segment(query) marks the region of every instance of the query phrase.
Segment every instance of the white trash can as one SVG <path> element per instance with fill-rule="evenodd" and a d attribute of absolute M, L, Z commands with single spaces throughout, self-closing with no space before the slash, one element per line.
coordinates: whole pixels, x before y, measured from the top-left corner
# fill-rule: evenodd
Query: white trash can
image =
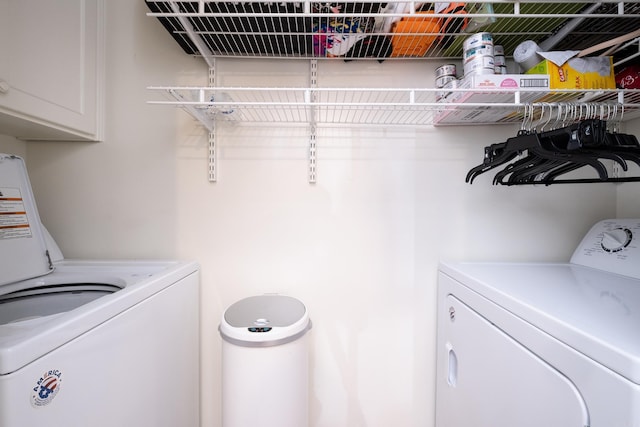
<path fill-rule="evenodd" d="M 276 294 L 267 294 L 243 299 L 233 304 L 225 311 L 219 329 L 222 339 L 222 427 L 308 427 L 309 373 L 307 331 L 312 327 L 305 305 L 295 298 Z"/>

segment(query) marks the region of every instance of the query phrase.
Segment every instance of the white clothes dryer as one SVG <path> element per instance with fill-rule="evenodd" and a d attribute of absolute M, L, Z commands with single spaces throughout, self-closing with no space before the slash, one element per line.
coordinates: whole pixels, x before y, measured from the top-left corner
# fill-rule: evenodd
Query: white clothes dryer
<path fill-rule="evenodd" d="M 65 260 L 57 246 L 41 224 L 23 161 L 17 156 L 0 154 L 0 427 L 19 427 L 38 425 L 80 427 L 147 426 L 152 427 L 199 426 L 199 266 L 194 262 L 164 261 L 111 261 Z"/>
<path fill-rule="evenodd" d="M 482 263 L 442 262 L 439 267 L 436 396 L 436 427 L 640 427 L 640 219 L 615 219 L 599 222 L 587 234 L 568 263 Z"/>

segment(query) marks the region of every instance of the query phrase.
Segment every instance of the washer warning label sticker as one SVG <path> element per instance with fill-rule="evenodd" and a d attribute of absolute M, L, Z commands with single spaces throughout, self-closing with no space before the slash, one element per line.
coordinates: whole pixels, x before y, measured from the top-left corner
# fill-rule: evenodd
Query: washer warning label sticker
<path fill-rule="evenodd" d="M 32 237 L 31 228 L 27 216 L 25 205 L 19 188 L 6 188 L 0 187 L 0 240 L 4 239 Z"/>
<path fill-rule="evenodd" d="M 62 373 L 58 370 L 51 370 L 44 373 L 38 380 L 31 393 L 31 405 L 36 408 L 45 406 L 51 403 L 51 402 L 60 391 L 62 382 Z"/>

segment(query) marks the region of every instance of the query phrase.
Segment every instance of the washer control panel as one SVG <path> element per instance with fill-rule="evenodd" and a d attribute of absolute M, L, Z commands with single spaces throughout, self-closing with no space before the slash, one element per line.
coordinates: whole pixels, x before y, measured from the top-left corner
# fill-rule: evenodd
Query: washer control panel
<path fill-rule="evenodd" d="M 571 263 L 595 268 L 640 279 L 640 219 L 612 219 L 601 221 L 594 225 L 583 239 L 571 258 Z"/>

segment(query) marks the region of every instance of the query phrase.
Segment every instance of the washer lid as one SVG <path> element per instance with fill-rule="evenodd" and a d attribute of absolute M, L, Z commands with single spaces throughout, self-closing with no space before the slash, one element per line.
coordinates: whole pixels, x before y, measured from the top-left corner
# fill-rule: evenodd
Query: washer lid
<path fill-rule="evenodd" d="M 53 270 L 47 251 L 35 202 L 23 159 L 17 156 L 0 153 L 0 270 L 2 274 L 0 278 L 0 294 L 2 285 L 47 274 Z"/>

